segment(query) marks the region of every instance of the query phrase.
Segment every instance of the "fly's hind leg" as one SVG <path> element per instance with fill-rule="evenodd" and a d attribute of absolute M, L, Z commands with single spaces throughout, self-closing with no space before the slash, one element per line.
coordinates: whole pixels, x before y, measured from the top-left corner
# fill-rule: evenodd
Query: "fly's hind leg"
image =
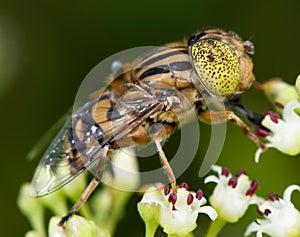
<path fill-rule="evenodd" d="M 245 135 L 249 137 L 258 147 L 264 151 L 266 150 L 266 145 L 260 140 L 258 136 L 251 132 L 250 129 L 247 124 L 244 123 L 234 112 L 230 111 L 222 111 L 218 112 L 204 111 L 199 116 L 202 121 L 209 123 L 219 123 L 225 121 L 231 121 L 238 125 L 243 131 Z"/>
<path fill-rule="evenodd" d="M 77 202 L 66 215 L 67 216 L 62 217 L 62 218 L 58 224 L 58 225 L 63 227 L 66 221 L 74 214 L 78 212 L 78 211 L 81 207 L 87 200 L 99 184 L 101 181 L 102 173 L 103 175 L 105 157 L 106 157 L 108 149 L 107 147 L 104 147 L 101 153 L 100 157 L 97 171 L 96 175 L 89 184 L 88 186 L 83 193 L 80 198 Z"/>
<path fill-rule="evenodd" d="M 156 140 L 155 139 L 155 144 L 158 150 L 163 167 L 165 170 L 171 184 L 172 190 L 174 192 L 176 192 L 177 188 L 176 187 L 176 179 L 173 171 L 170 165 L 162 148 L 160 141 Z"/>

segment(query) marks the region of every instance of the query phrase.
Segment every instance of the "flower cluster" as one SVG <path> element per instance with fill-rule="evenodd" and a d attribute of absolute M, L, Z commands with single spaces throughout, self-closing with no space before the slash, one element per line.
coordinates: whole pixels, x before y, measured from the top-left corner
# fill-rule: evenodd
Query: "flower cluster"
<path fill-rule="evenodd" d="M 262 233 L 265 233 L 273 237 L 293 237 L 300 236 L 300 212 L 296 209 L 291 201 L 291 195 L 294 190 L 300 191 L 300 187 L 296 185 L 292 185 L 287 187 L 283 195 L 283 198 L 280 198 L 280 196 L 275 194 L 269 194 L 268 199 L 259 205 L 258 206 L 258 211 L 265 219 L 261 220 L 257 220 L 250 224 L 247 229 L 245 235 L 248 236 L 252 232 L 257 232 L 257 237 L 262 237 Z"/>
<path fill-rule="evenodd" d="M 278 80 L 274 80 L 266 83 L 262 86 L 267 96 L 276 107 L 280 111 L 281 115 L 273 111 L 266 111 L 262 124 L 267 130 L 261 128 L 257 129 L 257 135 L 259 135 L 266 138 L 268 142 L 266 147 L 273 147 L 286 154 L 292 156 L 296 155 L 300 153 L 300 114 L 299 116 L 300 106 L 299 97 L 300 77 L 298 77 L 296 81 L 296 86 L 292 86 L 282 81 Z M 255 161 L 258 162 L 262 150 L 259 149 L 256 153 L 255 157 Z"/>
<path fill-rule="evenodd" d="M 213 191 L 209 198 L 209 205 L 205 205 L 207 201 L 201 189 L 190 191 L 187 184 L 183 183 L 176 188 L 159 184 L 148 186 L 137 206 L 138 211 L 145 224 L 145 237 L 153 237 L 160 225 L 167 235 L 171 237 L 185 236 L 190 237 L 197 226 L 197 220 L 200 213 L 206 214 L 211 220 L 206 237 L 216 237 L 220 232 L 226 223 L 236 223 L 244 216 L 250 205 L 256 205 L 258 212 L 262 217 L 250 223 L 245 232 L 245 237 L 255 232 L 257 237 L 261 237 L 265 234 L 274 237 L 293 237 L 300 236 L 300 212 L 291 201 L 291 193 L 296 190 L 300 191 L 300 185 L 291 185 L 286 188 L 282 198 L 276 194 L 269 194 L 267 201 L 257 195 L 258 181 L 249 179 L 246 170 L 240 170 L 234 176 L 228 168 L 215 165 L 211 168 L 216 174 L 205 178 L 204 183 L 216 183 Z M 103 176 L 103 181 L 108 185 L 95 192 L 89 203 L 80 209 L 80 215 L 73 215 L 67 222 L 64 228 L 60 228 L 57 224 L 62 216 L 68 212 L 68 201 L 76 202 L 86 186 L 86 180 L 84 176 L 77 178 L 77 182 L 72 183 L 48 196 L 38 199 L 28 198 L 29 184 L 24 184 L 21 189 L 18 201 L 19 208 L 28 219 L 33 229 L 27 232 L 26 237 L 47 236 L 53 237 L 82 236 L 112 236 L 118 221 L 124 213 L 124 207 L 132 193 L 128 192 L 136 190 L 140 182 L 135 156 L 131 151 L 121 152 L 114 156 L 113 174 L 106 171 Z M 287 155 L 295 156 L 300 153 L 300 75 L 296 81 L 295 87 L 280 80 L 273 80 L 261 85 L 266 95 L 274 105 L 274 110 L 266 111 L 260 127 L 256 129 L 256 134 L 267 141 L 266 147 L 272 147 Z M 44 226 L 46 209 L 50 210 L 54 215 L 49 221 L 48 232 Z M 255 155 L 255 160 L 257 163 L 262 152 L 259 148 Z M 114 71 L 121 67 L 119 61 L 112 65 Z M 89 209 L 89 204 L 93 206 L 93 210 Z"/>
<path fill-rule="evenodd" d="M 137 167 L 137 162 L 134 151 L 128 148 L 115 153 L 112 160 L 112 168 L 114 173 L 113 177 L 110 172 L 104 172 L 105 186 L 101 189 L 97 190 L 87 203 L 81 207 L 79 211 L 80 215 L 73 215 L 66 223 L 64 227 L 58 226 L 59 221 L 69 210 L 67 203 L 70 199 L 74 203 L 78 201 L 86 186 L 86 176 L 82 175 L 77 177 L 76 181 L 72 182 L 55 192 L 40 198 L 33 198 L 29 196 L 30 191 L 30 184 L 26 183 L 22 185 L 18 199 L 19 208 L 29 221 L 33 229 L 27 232 L 26 236 L 31 237 L 40 236 L 58 237 L 79 236 L 108 237 L 113 234 L 118 221 L 123 215 L 125 205 L 133 192 L 128 192 L 136 189 L 139 184 L 139 177 Z M 48 209 L 55 215 L 50 219 L 47 231 L 44 225 L 45 221 L 45 211 Z M 122 190 L 116 189 L 122 186 Z"/>
<path fill-rule="evenodd" d="M 196 221 L 199 213 L 204 213 L 208 215 L 211 220 L 215 220 L 217 216 L 216 212 L 211 206 L 203 206 L 206 202 L 201 189 L 195 192 L 188 191 L 188 185 L 185 183 L 181 184 L 176 193 L 172 192 L 170 186 L 165 186 L 164 188 L 152 187 L 148 188 L 138 206 L 138 210 L 146 225 L 146 237 L 154 236 L 154 234 L 158 225 L 162 226 L 164 232 L 171 236 L 186 236 L 197 227 Z"/>
<path fill-rule="evenodd" d="M 211 169 L 217 172 L 218 176 L 209 176 L 205 179 L 205 183 L 212 182 L 217 184 L 214 189 L 213 193 L 209 199 L 211 205 L 216 209 L 218 214 L 218 218 L 222 219 L 226 222 L 232 223 L 236 222 L 243 216 L 247 209 L 250 204 L 256 204 L 261 203 L 262 199 L 256 196 L 255 193 L 258 187 L 258 182 L 255 180 L 251 181 L 247 175 L 245 170 L 241 170 L 234 176 L 230 173 L 229 169 L 215 165 Z"/>

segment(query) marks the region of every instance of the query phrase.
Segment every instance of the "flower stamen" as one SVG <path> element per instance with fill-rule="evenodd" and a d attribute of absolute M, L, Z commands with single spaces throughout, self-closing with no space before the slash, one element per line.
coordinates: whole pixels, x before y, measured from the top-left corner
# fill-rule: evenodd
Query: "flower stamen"
<path fill-rule="evenodd" d="M 237 172 L 236 177 L 240 177 L 242 174 L 247 175 L 247 174 L 246 170 L 242 169 Z"/>
<path fill-rule="evenodd" d="M 169 196 L 168 201 L 174 205 L 175 204 L 177 200 L 177 196 L 176 193 L 171 193 Z"/>
<path fill-rule="evenodd" d="M 258 182 L 257 180 L 253 180 L 251 183 L 250 188 L 246 191 L 245 195 L 248 196 L 253 196 L 256 191 L 258 187 Z"/>
<path fill-rule="evenodd" d="M 187 191 L 189 189 L 189 185 L 187 183 L 183 182 L 184 183 L 181 183 L 179 187 L 181 188 L 185 188 Z"/>
<path fill-rule="evenodd" d="M 269 132 L 266 130 L 262 128 L 256 128 L 255 130 L 255 134 L 260 137 L 265 137 L 269 136 Z"/>
<path fill-rule="evenodd" d="M 271 110 L 267 110 L 267 112 L 266 110 L 264 114 L 265 116 L 269 115 L 271 120 L 275 123 L 277 124 L 279 121 L 279 120 L 281 117 L 279 114 Z"/>
<path fill-rule="evenodd" d="M 222 167 L 221 174 L 222 175 L 226 177 L 228 177 L 230 173 L 229 169 L 225 167 Z"/>
<path fill-rule="evenodd" d="M 231 186 L 232 188 L 236 188 L 237 184 L 238 184 L 238 180 L 237 177 L 231 177 L 228 182 L 228 186 Z"/>
<path fill-rule="evenodd" d="M 267 215 L 271 214 L 271 210 L 269 209 L 265 209 L 263 213 L 265 214 L 263 215 L 269 216 Z"/>
<path fill-rule="evenodd" d="M 269 194 L 268 197 L 269 200 L 274 202 L 275 201 L 279 201 L 280 200 L 280 196 L 276 194 Z"/>
<path fill-rule="evenodd" d="M 200 189 L 198 189 L 196 193 L 196 197 L 199 201 L 203 196 L 203 191 Z"/>
<path fill-rule="evenodd" d="M 171 190 L 170 185 L 166 185 L 164 188 L 164 195 L 167 196 L 170 192 Z"/>
<path fill-rule="evenodd" d="M 275 102 L 275 106 L 280 109 L 284 109 L 284 105 L 283 104 L 279 102 Z"/>
<path fill-rule="evenodd" d="M 194 197 L 191 193 L 189 195 L 188 193 L 187 201 L 187 205 L 191 205 L 193 203 Z"/>

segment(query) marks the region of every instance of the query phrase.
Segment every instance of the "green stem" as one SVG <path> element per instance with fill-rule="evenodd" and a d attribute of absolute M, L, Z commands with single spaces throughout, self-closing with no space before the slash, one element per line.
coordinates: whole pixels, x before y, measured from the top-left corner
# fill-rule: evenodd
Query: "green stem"
<path fill-rule="evenodd" d="M 172 234 L 168 235 L 168 237 L 182 237 L 184 236 L 179 235 L 175 234 Z M 191 232 L 186 235 L 184 237 L 190 237 L 194 237 L 194 234 Z"/>
<path fill-rule="evenodd" d="M 149 223 L 148 225 L 145 221 L 145 237 L 154 237 L 155 234 L 157 229 L 158 225 L 153 225 L 153 223 Z"/>
<path fill-rule="evenodd" d="M 221 218 L 217 218 L 216 220 L 211 222 L 206 236 L 209 237 L 214 237 L 218 236 L 218 235 L 224 226 L 225 226 L 226 222 L 226 221 Z"/>

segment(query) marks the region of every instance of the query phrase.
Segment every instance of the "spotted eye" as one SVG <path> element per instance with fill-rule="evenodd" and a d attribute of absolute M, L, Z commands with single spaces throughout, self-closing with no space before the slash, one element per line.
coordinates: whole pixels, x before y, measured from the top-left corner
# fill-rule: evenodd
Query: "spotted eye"
<path fill-rule="evenodd" d="M 207 89 L 212 93 L 218 96 L 225 97 L 231 94 L 235 91 L 240 79 L 240 68 L 238 59 L 233 49 L 229 45 L 218 40 L 212 39 L 203 39 L 198 41 L 191 46 L 191 56 L 193 60 L 193 64 L 196 71 L 200 80 L 206 89 Z"/>

